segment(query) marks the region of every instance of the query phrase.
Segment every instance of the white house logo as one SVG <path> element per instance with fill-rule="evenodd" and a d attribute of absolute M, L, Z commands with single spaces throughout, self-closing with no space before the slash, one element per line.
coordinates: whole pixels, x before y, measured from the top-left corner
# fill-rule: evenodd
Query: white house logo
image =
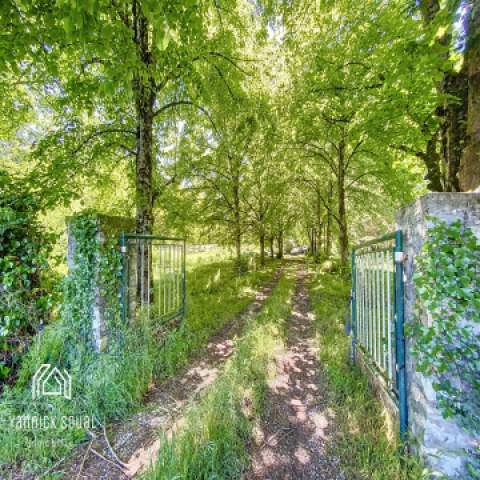
<path fill-rule="evenodd" d="M 62 396 L 67 399 L 71 400 L 71 377 L 66 370 L 61 371 L 56 367 L 49 364 L 42 364 L 33 376 L 32 387 L 32 398 L 35 399 L 44 396 Z"/>

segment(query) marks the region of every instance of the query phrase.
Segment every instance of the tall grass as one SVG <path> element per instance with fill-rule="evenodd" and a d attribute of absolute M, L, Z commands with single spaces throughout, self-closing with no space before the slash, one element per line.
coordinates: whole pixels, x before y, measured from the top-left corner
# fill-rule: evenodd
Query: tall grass
<path fill-rule="evenodd" d="M 69 371 L 73 379 L 72 401 L 49 397 L 39 401 L 32 401 L 30 387 L 33 374 L 42 363 L 61 365 L 66 352 L 65 340 L 69 335 L 61 324 L 49 326 L 36 340 L 23 362 L 18 381 L 14 387 L 5 391 L 0 401 L 0 478 L 8 478 L 8 473 L 13 464 L 20 463 L 25 471 L 41 471 L 70 453 L 75 445 L 86 438 L 86 428 L 48 429 L 11 429 L 11 418 L 45 416 L 60 419 L 66 416 L 78 416 L 94 417 L 93 426 L 127 416 L 142 405 L 142 400 L 151 383 L 173 374 L 218 331 L 252 300 L 257 289 L 271 278 L 277 264 L 269 264 L 265 269 L 240 275 L 234 270 L 232 262 L 225 261 L 215 263 L 192 266 L 187 273 L 187 316 L 182 326 L 168 335 L 162 349 L 152 332 L 152 326 L 145 323 L 140 324 L 127 336 L 124 349 L 117 355 L 101 354 L 77 363 L 82 367 L 77 371 Z"/>
<path fill-rule="evenodd" d="M 351 365 L 349 361 L 349 341 L 345 334 L 344 322 L 350 285 L 348 281 L 338 274 L 324 273 L 317 273 L 310 287 L 310 295 L 316 316 L 315 325 L 320 348 L 319 358 L 327 376 L 331 392 L 331 400 L 339 425 L 338 435 L 333 445 L 335 456 L 339 458 L 348 479 L 360 480 L 417 480 L 428 477 L 416 458 L 406 456 L 399 447 L 399 443 L 388 439 L 386 427 L 379 402 L 375 398 L 366 378 L 359 368 Z"/>
<path fill-rule="evenodd" d="M 248 324 L 244 336 L 238 341 L 236 353 L 228 362 L 222 374 L 205 397 L 189 411 L 181 430 L 170 439 L 163 438 L 159 459 L 153 469 L 145 475 L 144 480 L 165 480 L 180 479 L 185 480 L 228 479 L 239 478 L 249 463 L 247 448 L 255 422 L 259 420 L 263 409 L 268 376 L 274 373 L 273 355 L 283 346 L 285 334 L 284 324 L 290 312 L 294 280 L 288 275 L 281 279 L 273 294 L 267 301 L 260 315 Z"/>

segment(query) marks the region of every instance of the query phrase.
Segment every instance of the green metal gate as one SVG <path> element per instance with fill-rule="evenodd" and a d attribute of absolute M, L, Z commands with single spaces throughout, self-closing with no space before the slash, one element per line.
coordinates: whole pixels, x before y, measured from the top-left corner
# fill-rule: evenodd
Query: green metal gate
<path fill-rule="evenodd" d="M 121 293 L 122 315 L 124 322 L 133 322 L 140 315 L 161 326 L 174 321 L 180 322 L 184 317 L 185 313 L 186 293 L 186 274 L 185 270 L 186 246 L 184 239 L 138 234 L 124 234 L 120 237 L 120 243 L 122 255 L 122 272 Z"/>
<path fill-rule="evenodd" d="M 377 239 L 357 245 L 352 251 L 352 346 L 353 358 L 357 359 L 357 349 L 375 373 L 384 379 L 391 397 L 396 401 L 399 409 L 401 439 L 405 439 L 408 425 L 406 390 L 404 321 L 403 237 L 400 230 Z"/>

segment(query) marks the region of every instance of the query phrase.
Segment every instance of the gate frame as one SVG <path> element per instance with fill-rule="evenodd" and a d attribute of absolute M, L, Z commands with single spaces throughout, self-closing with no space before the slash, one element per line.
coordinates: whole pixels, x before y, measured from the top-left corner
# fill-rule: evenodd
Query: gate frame
<path fill-rule="evenodd" d="M 353 361 L 356 362 L 357 336 L 357 310 L 356 295 L 357 291 L 356 272 L 356 250 L 381 243 L 390 240 L 394 240 L 395 244 L 393 251 L 394 269 L 394 317 L 395 339 L 395 364 L 398 395 L 399 422 L 400 436 L 402 441 L 407 441 L 408 424 L 407 384 L 406 371 L 406 355 L 404 325 L 404 262 L 406 258 L 403 249 L 403 234 L 401 230 L 396 231 L 385 235 L 376 239 L 358 244 L 352 250 L 352 285 L 351 300 L 352 322 L 352 353 Z"/>
<path fill-rule="evenodd" d="M 178 312 L 166 317 L 166 321 L 169 321 L 178 317 L 185 318 L 186 312 L 186 238 L 169 237 L 154 235 L 130 233 L 122 232 L 120 236 L 120 251 L 122 255 L 122 271 L 120 295 L 121 295 L 122 322 L 125 324 L 127 320 L 127 311 L 128 307 L 126 299 L 127 288 L 128 281 L 126 269 L 126 262 L 127 244 L 129 239 L 133 239 L 157 241 L 167 241 L 178 242 L 182 244 L 182 292 L 181 307 Z"/>

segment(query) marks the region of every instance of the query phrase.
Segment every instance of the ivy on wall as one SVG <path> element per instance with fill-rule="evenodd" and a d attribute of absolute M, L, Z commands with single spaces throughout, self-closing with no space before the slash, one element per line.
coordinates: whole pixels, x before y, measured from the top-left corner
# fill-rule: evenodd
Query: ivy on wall
<path fill-rule="evenodd" d="M 121 273 L 121 255 L 118 249 L 118 240 L 116 236 L 105 237 L 100 243 L 97 233 L 97 215 L 93 212 L 88 212 L 77 216 L 70 222 L 70 235 L 74 238 L 75 246 L 73 262 L 75 267 L 70 271 L 65 281 L 64 299 L 62 317 L 69 335 L 73 341 L 68 342 L 76 353 L 81 356 L 94 350 L 94 341 L 92 329 L 93 306 L 96 294 L 95 289 L 98 284 L 100 293 L 105 300 L 104 315 L 109 332 L 111 350 L 115 348 L 114 340 L 118 338 L 119 329 L 121 329 L 120 316 L 119 285 Z"/>
<path fill-rule="evenodd" d="M 445 417 L 455 417 L 461 425 L 475 432 L 480 432 L 480 351 L 478 341 L 480 330 L 480 244 L 473 231 L 458 220 L 450 224 L 436 219 L 431 219 L 435 223 L 428 231 L 428 237 L 417 260 L 417 265 L 414 280 L 418 296 L 418 313 L 426 313 L 429 320 L 427 326 L 418 319 L 413 328 L 412 335 L 414 339 L 413 353 L 417 360 L 417 370 L 432 378 L 439 405 Z"/>

